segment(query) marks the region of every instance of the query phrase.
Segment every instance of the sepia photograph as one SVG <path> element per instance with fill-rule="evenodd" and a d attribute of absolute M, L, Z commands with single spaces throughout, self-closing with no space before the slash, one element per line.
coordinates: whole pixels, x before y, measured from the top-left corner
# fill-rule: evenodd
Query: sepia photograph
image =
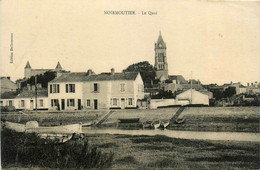
<path fill-rule="evenodd" d="M 39 170 L 48 169 L 207 169 L 260 169 L 260 1 L 209 0 L 131 0 L 127 1 L 113 0 L 43 0 L 0 0 L 1 17 L 0 28 L 0 54 L 1 94 L 0 98 L 1 118 L 1 163 L 0 168 L 8 170 L 25 169 Z"/>

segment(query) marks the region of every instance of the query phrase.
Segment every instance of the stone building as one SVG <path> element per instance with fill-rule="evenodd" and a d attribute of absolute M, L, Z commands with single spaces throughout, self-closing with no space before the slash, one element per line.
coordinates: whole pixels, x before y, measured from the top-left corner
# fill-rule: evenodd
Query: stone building
<path fill-rule="evenodd" d="M 62 72 L 63 71 L 61 66 L 60 62 L 58 62 L 56 68 L 54 69 L 32 69 L 32 66 L 31 68 L 30 64 L 28 60 L 27 63 L 24 69 L 24 77 L 26 78 L 30 78 L 32 76 L 43 74 L 48 71 L 54 71 L 58 73 L 58 72 Z"/>
<path fill-rule="evenodd" d="M 163 39 L 161 33 L 160 31 L 160 33 L 157 42 L 156 44 L 155 42 L 155 49 L 154 47 L 155 55 L 155 63 L 154 67 L 156 71 L 156 79 L 159 79 L 161 81 L 167 80 L 168 78 L 168 67 L 166 51 L 166 44 Z"/>

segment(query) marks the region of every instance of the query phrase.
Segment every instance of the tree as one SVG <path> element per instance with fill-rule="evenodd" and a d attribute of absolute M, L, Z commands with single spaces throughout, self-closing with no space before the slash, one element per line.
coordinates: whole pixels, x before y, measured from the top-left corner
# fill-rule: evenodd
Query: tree
<path fill-rule="evenodd" d="M 154 69 L 152 65 L 147 61 L 143 61 L 143 62 L 136 63 L 129 66 L 124 70 L 122 71 L 125 72 L 140 72 L 142 78 L 144 83 L 144 87 L 149 87 L 147 88 L 152 87 L 152 82 L 156 81 L 155 80 L 155 76 L 156 74 Z"/>
<path fill-rule="evenodd" d="M 163 99 L 164 98 L 165 99 L 174 98 L 174 95 L 171 90 L 169 91 L 160 90 L 159 93 L 159 94 L 152 96 L 152 99 Z"/>
<path fill-rule="evenodd" d="M 56 76 L 56 72 L 50 71 L 45 72 L 44 74 L 36 75 L 37 79 L 37 83 L 43 84 L 42 85 L 42 87 L 47 88 L 48 84 L 48 82 L 49 82 L 55 78 Z M 31 76 L 30 78 L 25 81 L 23 81 L 21 85 L 22 87 L 26 87 L 27 84 L 34 85 L 35 85 L 35 76 Z"/>
<path fill-rule="evenodd" d="M 229 87 L 226 89 L 225 89 L 224 93 L 225 97 L 231 97 L 236 94 L 236 88 L 231 86 Z"/>

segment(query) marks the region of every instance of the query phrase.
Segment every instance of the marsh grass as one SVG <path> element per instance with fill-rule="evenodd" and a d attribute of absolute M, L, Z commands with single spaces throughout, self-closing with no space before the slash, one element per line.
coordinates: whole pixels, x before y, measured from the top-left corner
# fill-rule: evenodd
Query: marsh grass
<path fill-rule="evenodd" d="M 100 147 L 104 144 L 112 147 L 105 147 L 105 152 L 114 151 L 115 155 L 115 160 L 112 165 L 112 168 L 121 169 L 121 168 L 126 169 L 132 168 L 139 169 L 156 169 L 160 168 L 167 169 L 235 169 L 260 169 L 259 159 L 259 151 L 260 142 L 247 142 L 225 141 L 194 140 L 172 138 L 160 135 L 154 136 L 110 135 L 92 135 L 88 138 L 94 143 L 98 143 Z M 118 147 L 114 147 L 113 142 Z M 109 145 L 105 144 L 109 142 Z"/>
<path fill-rule="evenodd" d="M 125 157 L 115 160 L 116 163 L 121 164 L 139 164 L 139 162 L 132 156 L 125 156 Z"/>
<path fill-rule="evenodd" d="M 55 141 L 44 139 L 39 138 L 36 134 L 18 133 L 5 129 L 3 129 L 1 133 L 1 149 L 2 167 L 18 167 L 29 168 L 33 167 L 46 168 L 72 168 L 76 169 L 103 168 L 109 168 L 112 164 L 114 156 L 112 152 L 108 153 L 103 153 L 96 147 L 90 146 L 87 138 L 83 136 L 74 135 L 72 139 L 64 143 L 58 143 Z"/>

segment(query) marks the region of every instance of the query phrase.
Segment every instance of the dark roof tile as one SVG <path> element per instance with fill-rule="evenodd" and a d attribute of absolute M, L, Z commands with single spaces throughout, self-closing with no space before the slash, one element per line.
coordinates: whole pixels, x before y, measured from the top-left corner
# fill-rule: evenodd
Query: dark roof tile
<path fill-rule="evenodd" d="M 31 90 L 25 90 L 23 91 L 19 94 L 18 94 L 16 98 L 31 98 L 35 97 L 35 91 Z M 48 97 L 48 90 L 46 89 L 41 89 L 37 90 L 37 97 Z"/>
<path fill-rule="evenodd" d="M 107 81 L 124 80 L 135 80 L 138 74 L 138 72 L 119 73 L 110 74 L 106 73 L 107 74 L 91 75 L 87 76 L 87 74 L 86 72 L 82 72 L 80 73 L 72 73 L 60 76 L 51 81 L 51 83 L 60 82 L 75 82 L 92 81 Z"/>

